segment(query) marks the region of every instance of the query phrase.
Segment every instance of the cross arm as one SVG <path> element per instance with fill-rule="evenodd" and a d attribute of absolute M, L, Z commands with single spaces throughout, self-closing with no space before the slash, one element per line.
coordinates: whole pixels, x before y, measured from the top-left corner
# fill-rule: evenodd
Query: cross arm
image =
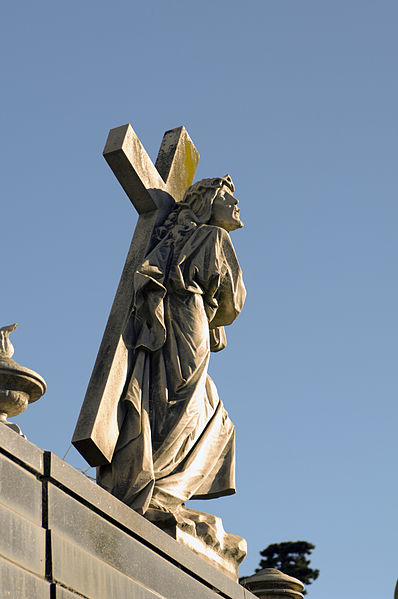
<path fill-rule="evenodd" d="M 128 124 L 110 130 L 103 153 L 104 157 L 139 214 L 155 210 L 156 206 L 150 194 L 149 189 L 154 188 L 165 190 L 165 183 L 142 145 L 138 137 L 130 124 Z"/>
<path fill-rule="evenodd" d="M 184 126 L 179 127 L 165 132 L 159 151 L 155 166 L 157 170 L 166 184 L 168 193 L 174 198 L 176 202 L 181 201 L 186 190 L 192 183 L 199 159 L 199 153 L 188 134 Z"/>

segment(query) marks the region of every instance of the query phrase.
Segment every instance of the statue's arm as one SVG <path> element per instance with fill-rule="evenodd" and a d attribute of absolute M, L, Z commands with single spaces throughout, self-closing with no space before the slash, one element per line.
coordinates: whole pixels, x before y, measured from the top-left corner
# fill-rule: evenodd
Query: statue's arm
<path fill-rule="evenodd" d="M 243 306 L 246 295 L 245 287 L 243 282 L 241 269 L 238 261 L 230 238 L 227 232 L 220 230 L 219 244 L 217 250 L 217 259 L 219 278 L 217 288 L 212 296 L 212 300 L 217 307 L 209 319 L 209 323 L 210 329 L 212 329 L 231 324 L 238 316 Z"/>
<path fill-rule="evenodd" d="M 203 301 L 209 324 L 209 330 L 220 329 L 214 333 L 210 333 L 211 351 L 219 351 L 225 347 L 226 343 L 225 333 L 221 329 L 235 320 L 242 308 L 246 293 L 242 278 L 242 274 L 229 234 L 222 228 L 210 225 L 202 225 L 197 232 L 200 243 L 200 250 L 196 253 L 195 259 L 190 262 L 191 273 L 190 278 L 196 281 L 203 292 Z"/>

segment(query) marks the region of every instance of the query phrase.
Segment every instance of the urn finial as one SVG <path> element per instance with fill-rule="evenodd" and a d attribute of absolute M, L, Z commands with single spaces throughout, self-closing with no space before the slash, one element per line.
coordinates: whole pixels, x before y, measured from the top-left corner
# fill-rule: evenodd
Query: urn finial
<path fill-rule="evenodd" d="M 25 410 L 29 403 L 36 401 L 43 395 L 46 390 L 46 384 L 44 380 L 41 376 L 32 370 L 20 365 L 12 359 L 14 352 L 14 348 L 9 338 L 10 333 L 17 328 L 17 324 L 13 324 L 0 328 L 0 423 L 4 424 L 22 435 L 19 426 L 7 420 L 8 417 L 17 415 L 21 413 Z"/>
<path fill-rule="evenodd" d="M 14 353 L 14 348 L 9 338 L 9 334 L 16 329 L 18 325 L 16 323 L 0 328 L 0 358 L 11 358 Z"/>

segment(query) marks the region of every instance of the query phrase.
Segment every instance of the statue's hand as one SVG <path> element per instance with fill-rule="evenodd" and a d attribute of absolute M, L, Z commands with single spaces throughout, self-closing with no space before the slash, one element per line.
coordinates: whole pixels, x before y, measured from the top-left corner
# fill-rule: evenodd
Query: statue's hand
<path fill-rule="evenodd" d="M 224 326 L 219 326 L 221 327 L 216 327 L 209 330 L 210 334 L 210 349 L 212 352 L 216 352 L 220 351 L 226 347 L 227 341 Z"/>

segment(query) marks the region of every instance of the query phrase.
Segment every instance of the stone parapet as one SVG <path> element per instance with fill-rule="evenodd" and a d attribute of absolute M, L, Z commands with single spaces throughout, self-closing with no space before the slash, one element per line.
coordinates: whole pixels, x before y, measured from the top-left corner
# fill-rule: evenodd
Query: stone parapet
<path fill-rule="evenodd" d="M 132 510 L 52 453 L 43 451 L 4 425 L 0 425 L 0 522 L 2 533 L 0 541 L 0 596 L 15 599 L 136 599 L 160 599 L 220 599 L 254 599 L 254 595 Z"/>

